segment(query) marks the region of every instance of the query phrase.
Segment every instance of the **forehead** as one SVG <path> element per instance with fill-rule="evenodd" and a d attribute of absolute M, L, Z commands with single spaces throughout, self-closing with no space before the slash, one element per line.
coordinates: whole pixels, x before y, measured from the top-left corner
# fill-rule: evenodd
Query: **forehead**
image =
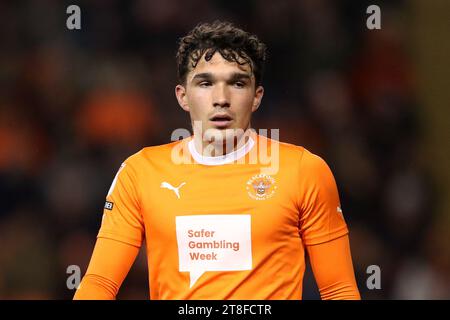
<path fill-rule="evenodd" d="M 246 73 L 253 77 L 251 66 L 247 62 L 241 65 L 234 61 L 229 61 L 223 58 L 219 52 L 216 52 L 209 61 L 205 61 L 204 54 L 200 59 L 194 69 L 190 70 L 188 74 L 188 79 L 192 79 L 196 74 L 200 73 L 225 74 L 223 75 L 234 73 Z M 245 62 L 241 58 L 240 63 Z"/>

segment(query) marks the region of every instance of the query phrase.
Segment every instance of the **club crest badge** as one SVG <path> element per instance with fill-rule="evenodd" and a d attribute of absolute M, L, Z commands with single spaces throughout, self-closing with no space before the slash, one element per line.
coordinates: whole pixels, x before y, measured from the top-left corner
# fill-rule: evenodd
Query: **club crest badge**
<path fill-rule="evenodd" d="M 277 188 L 276 184 L 275 179 L 268 175 L 264 174 L 259 174 L 254 176 L 248 180 L 246 188 L 249 196 L 253 199 L 258 200 L 265 200 L 271 198 L 274 194 Z"/>

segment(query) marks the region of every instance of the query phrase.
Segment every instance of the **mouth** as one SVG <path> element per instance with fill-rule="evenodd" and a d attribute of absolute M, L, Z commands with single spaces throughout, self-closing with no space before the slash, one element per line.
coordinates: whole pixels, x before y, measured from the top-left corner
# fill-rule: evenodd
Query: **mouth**
<path fill-rule="evenodd" d="M 225 128 L 229 126 L 233 120 L 228 114 L 217 114 L 215 115 L 209 119 L 214 125 L 215 127 L 220 128 Z"/>

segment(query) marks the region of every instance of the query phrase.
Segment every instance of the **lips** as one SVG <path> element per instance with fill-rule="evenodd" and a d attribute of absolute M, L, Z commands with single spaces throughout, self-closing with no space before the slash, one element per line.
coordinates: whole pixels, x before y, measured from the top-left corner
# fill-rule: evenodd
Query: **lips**
<path fill-rule="evenodd" d="M 227 114 L 217 114 L 210 118 L 210 121 L 217 127 L 221 128 L 229 126 L 233 119 L 232 118 L 232 117 Z"/>

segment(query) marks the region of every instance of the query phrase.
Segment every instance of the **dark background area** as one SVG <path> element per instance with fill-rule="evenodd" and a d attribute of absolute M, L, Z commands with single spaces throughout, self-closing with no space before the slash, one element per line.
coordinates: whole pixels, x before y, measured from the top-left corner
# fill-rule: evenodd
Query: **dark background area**
<path fill-rule="evenodd" d="M 145 146 L 168 143 L 173 129 L 190 128 L 188 115 L 179 108 L 175 98 L 177 41 L 198 23 L 219 19 L 228 20 L 257 35 L 268 45 L 269 57 L 264 81 L 265 97 L 252 122 L 252 128 L 280 128 L 280 140 L 301 145 L 324 158 L 332 169 L 338 184 L 344 215 L 349 226 L 353 260 L 359 288 L 364 299 L 450 299 L 449 174 L 449 95 L 444 72 L 449 70 L 448 55 L 441 53 L 448 48 L 450 2 L 446 1 L 337 1 L 327 0 L 233 1 L 218 0 L 112 1 L 1 1 L 0 7 L 0 299 L 71 299 L 74 293 L 66 287 L 68 265 L 79 265 L 83 274 L 86 270 L 101 220 L 104 199 L 115 173 L 123 160 Z M 148 279 L 145 255 L 142 251 L 119 292 L 119 299 L 148 299 Z M 381 6 L 382 30 L 368 30 L 366 8 L 372 4 Z M 66 9 L 71 3 L 81 7 L 81 30 L 68 30 Z M 381 290 L 369 290 L 366 284 L 370 264 L 381 268 Z M 304 286 L 304 299 L 319 299 L 312 274 L 308 270 Z"/>

